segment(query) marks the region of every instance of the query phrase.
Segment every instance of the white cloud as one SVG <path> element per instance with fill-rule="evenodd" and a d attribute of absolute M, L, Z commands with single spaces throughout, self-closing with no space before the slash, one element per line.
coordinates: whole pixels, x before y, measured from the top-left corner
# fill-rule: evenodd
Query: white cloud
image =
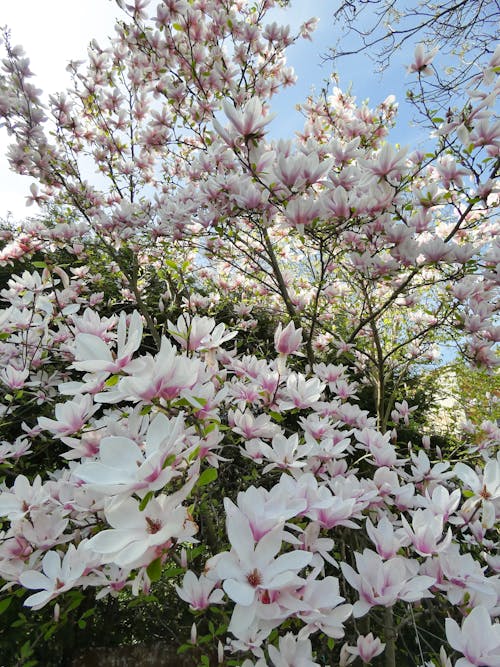
<path fill-rule="evenodd" d="M 9 27 L 12 45 L 22 44 L 30 61 L 31 69 L 36 76 L 31 81 L 46 94 L 62 90 L 71 83 L 66 67 L 69 61 L 85 59 L 88 42 L 94 38 L 103 43 L 108 35 L 112 35 L 115 19 L 119 11 L 113 0 L 17 0 L 11 1 L 1 0 L 0 25 Z M 9 169 L 5 154 L 9 139 L 3 130 L 0 137 L 0 218 L 5 216 L 8 210 L 18 220 L 36 213 L 35 207 L 26 208 L 25 201 L 32 179 L 12 173 Z"/>

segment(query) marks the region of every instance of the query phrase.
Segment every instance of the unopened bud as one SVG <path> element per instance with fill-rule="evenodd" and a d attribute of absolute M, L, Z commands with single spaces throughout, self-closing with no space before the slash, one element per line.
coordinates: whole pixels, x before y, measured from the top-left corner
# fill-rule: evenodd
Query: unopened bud
<path fill-rule="evenodd" d="M 191 644 L 196 645 L 197 641 L 197 628 L 195 623 L 193 623 L 191 628 L 190 639 Z"/>
<path fill-rule="evenodd" d="M 185 548 L 184 547 L 181 551 L 180 562 L 181 566 L 184 570 L 188 568 L 188 563 L 187 552 Z"/>
<path fill-rule="evenodd" d="M 219 639 L 218 646 L 218 664 L 223 664 L 224 660 L 224 649 L 223 645 Z"/>

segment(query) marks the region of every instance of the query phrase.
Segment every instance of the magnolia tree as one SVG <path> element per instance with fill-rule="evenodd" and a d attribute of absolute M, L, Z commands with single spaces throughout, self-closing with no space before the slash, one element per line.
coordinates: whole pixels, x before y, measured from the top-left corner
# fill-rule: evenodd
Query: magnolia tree
<path fill-rule="evenodd" d="M 266 134 L 274 94 L 295 79 L 285 60 L 285 48 L 314 30 L 313 18 L 295 35 L 269 18 L 274 2 L 168 0 L 157 5 L 138 0 L 127 6 L 108 47 L 90 44 L 88 69 L 72 62 L 73 88 L 43 103 L 22 50 L 6 42 L 0 113 L 13 142 L 8 152 L 12 168 L 34 179 L 29 200 L 45 208 L 45 216 L 3 232 L 2 264 L 24 261 L 29 268 L 11 276 L 1 294 L 5 304 L 0 316 L 2 467 L 0 568 L 4 600 L 22 590 L 27 608 L 53 607 L 56 623 L 75 588 L 101 597 L 145 594 L 164 578 L 195 616 L 189 646 L 194 662 L 281 667 L 354 664 L 500 665 L 499 560 L 495 554 L 500 487 L 499 428 L 491 421 L 468 427 L 458 447 L 443 454 L 428 436 L 403 448 L 397 426 L 409 424 L 417 409 L 404 395 L 404 380 L 422 364 L 434 360 L 440 342 L 455 342 L 465 359 L 494 370 L 499 256 L 496 177 L 499 164 L 500 126 L 494 117 L 500 50 L 478 70 L 463 105 L 443 120 L 428 114 L 435 131 L 422 152 L 391 146 L 386 137 L 396 117 L 396 102 L 389 97 L 373 110 L 335 88 L 303 103 L 304 129 L 295 139 L 271 141 Z M 409 67 L 418 81 L 428 73 L 432 55 L 419 46 Z M 356 403 L 363 386 L 373 387 L 375 411 L 371 415 Z"/>

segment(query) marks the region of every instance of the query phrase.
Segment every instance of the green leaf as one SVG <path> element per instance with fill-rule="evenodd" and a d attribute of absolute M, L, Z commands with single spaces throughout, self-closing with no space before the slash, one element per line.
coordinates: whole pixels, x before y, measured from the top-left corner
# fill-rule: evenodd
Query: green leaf
<path fill-rule="evenodd" d="M 33 649 L 32 649 L 30 641 L 28 639 L 22 646 L 20 652 L 20 654 L 22 658 L 26 658 L 30 657 L 33 653 Z"/>
<path fill-rule="evenodd" d="M 4 613 L 7 610 L 11 603 L 12 599 L 12 597 L 8 597 L 0 601 L 0 614 Z"/>
<path fill-rule="evenodd" d="M 152 582 L 158 581 L 160 579 L 162 571 L 162 563 L 160 557 L 150 563 L 147 568 L 147 572 L 148 576 Z"/>
<path fill-rule="evenodd" d="M 139 505 L 139 509 L 142 513 L 146 507 L 149 502 L 154 496 L 154 491 L 149 491 L 144 497 L 141 501 Z"/>
<path fill-rule="evenodd" d="M 79 607 L 82 602 L 84 598 L 83 594 L 78 591 L 71 591 L 68 595 L 68 597 L 71 596 L 74 598 L 66 610 L 66 614 L 73 610 Z"/>
<path fill-rule="evenodd" d="M 195 460 L 198 456 L 200 449 L 200 447 L 198 446 L 189 454 L 188 458 L 188 462 L 191 462 Z"/>
<path fill-rule="evenodd" d="M 176 459 L 176 455 L 172 454 L 166 458 L 164 463 L 162 467 L 163 470 L 174 463 Z"/>
<path fill-rule="evenodd" d="M 168 259 L 164 259 L 163 261 L 168 267 L 177 271 L 178 267 L 177 263 L 173 261 Z"/>
<path fill-rule="evenodd" d="M 42 261 L 34 261 L 32 263 L 35 268 L 39 268 L 43 269 L 47 268 L 47 266 L 46 262 Z"/>
<path fill-rule="evenodd" d="M 175 566 L 171 566 L 164 570 L 163 573 L 164 578 L 173 578 L 184 572 L 184 568 L 179 567 Z"/>
<path fill-rule="evenodd" d="M 198 486 L 201 487 L 209 484 L 217 479 L 218 475 L 217 469 L 213 468 L 209 468 L 205 470 L 200 476 L 198 482 Z"/>
<path fill-rule="evenodd" d="M 105 385 L 107 387 L 111 387 L 115 386 L 118 382 L 120 378 L 120 376 L 118 375 L 112 375 L 111 377 L 106 380 Z"/>

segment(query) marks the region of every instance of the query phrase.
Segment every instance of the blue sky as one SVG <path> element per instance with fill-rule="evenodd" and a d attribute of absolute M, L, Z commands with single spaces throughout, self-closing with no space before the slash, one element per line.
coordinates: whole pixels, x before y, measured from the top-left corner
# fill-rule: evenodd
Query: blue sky
<path fill-rule="evenodd" d="M 376 66 L 367 53 L 341 58 L 334 69 L 332 61 L 325 62 L 323 56 L 327 55 L 329 48 L 335 45 L 340 35 L 340 28 L 334 24 L 333 16 L 336 4 L 330 0 L 310 0 L 306 2 L 298 0 L 292 1 L 292 8 L 273 10 L 276 22 L 290 23 L 295 29 L 313 15 L 320 19 L 318 27 L 312 36 L 312 41 L 301 40 L 288 50 L 288 63 L 293 66 L 298 77 L 297 85 L 285 91 L 273 100 L 273 112 L 277 112 L 278 116 L 274 123 L 280 135 L 288 136 L 302 127 L 302 117 L 294 108 L 296 104 L 305 99 L 312 89 L 319 92 L 335 68 L 339 77 L 340 89 L 345 90 L 350 88 L 359 103 L 369 98 L 370 106 L 375 106 L 390 94 L 394 94 L 399 104 L 399 122 L 391 134 L 391 141 L 404 145 L 410 143 L 414 144 L 426 137 L 416 128 L 410 126 L 412 110 L 405 98 L 406 92 L 412 81 L 411 76 L 406 73 L 406 66 L 411 63 L 413 55 L 413 45 L 395 55 L 389 69 L 381 73 L 376 73 Z M 271 132 L 278 132 L 271 123 Z"/>
<path fill-rule="evenodd" d="M 46 2 L 39 0 L 17 0 L 13 2 L 2 1 L 0 9 L 0 26 L 7 25 L 11 28 L 13 44 L 22 44 L 31 60 L 32 69 L 36 75 L 35 84 L 48 94 L 63 89 L 70 83 L 66 68 L 68 60 L 85 58 L 87 45 L 93 37 L 104 44 L 106 36 L 113 33 L 114 18 L 120 13 L 113 0 L 53 0 Z M 283 10 L 274 9 L 269 22 L 288 23 L 295 32 L 301 24 L 313 16 L 319 17 L 320 22 L 311 42 L 303 40 L 289 50 L 289 64 L 293 66 L 298 76 L 297 85 L 274 98 L 272 109 L 278 115 L 270 132 L 275 136 L 289 137 L 302 128 L 303 120 L 294 105 L 304 100 L 313 88 L 319 91 L 333 69 L 331 63 L 322 63 L 321 58 L 338 39 L 339 33 L 332 19 L 336 3 L 331 0 L 292 0 L 292 7 Z M 339 64 L 340 86 L 346 90 L 350 84 L 359 102 L 369 97 L 372 106 L 382 101 L 390 94 L 394 94 L 400 103 L 400 119 L 397 130 L 392 133 L 390 139 L 403 145 L 416 143 L 422 138 L 417 129 L 409 127 L 410 110 L 404 98 L 410 79 L 406 74 L 404 65 L 412 61 L 412 47 L 398 55 L 389 69 L 381 76 L 375 73 L 375 65 L 366 54 L 343 59 Z M 6 132 L 0 132 L 0 218 L 11 210 L 15 220 L 37 213 L 35 208 L 25 208 L 25 199 L 32 179 L 11 173 L 3 156 L 8 142 Z"/>

